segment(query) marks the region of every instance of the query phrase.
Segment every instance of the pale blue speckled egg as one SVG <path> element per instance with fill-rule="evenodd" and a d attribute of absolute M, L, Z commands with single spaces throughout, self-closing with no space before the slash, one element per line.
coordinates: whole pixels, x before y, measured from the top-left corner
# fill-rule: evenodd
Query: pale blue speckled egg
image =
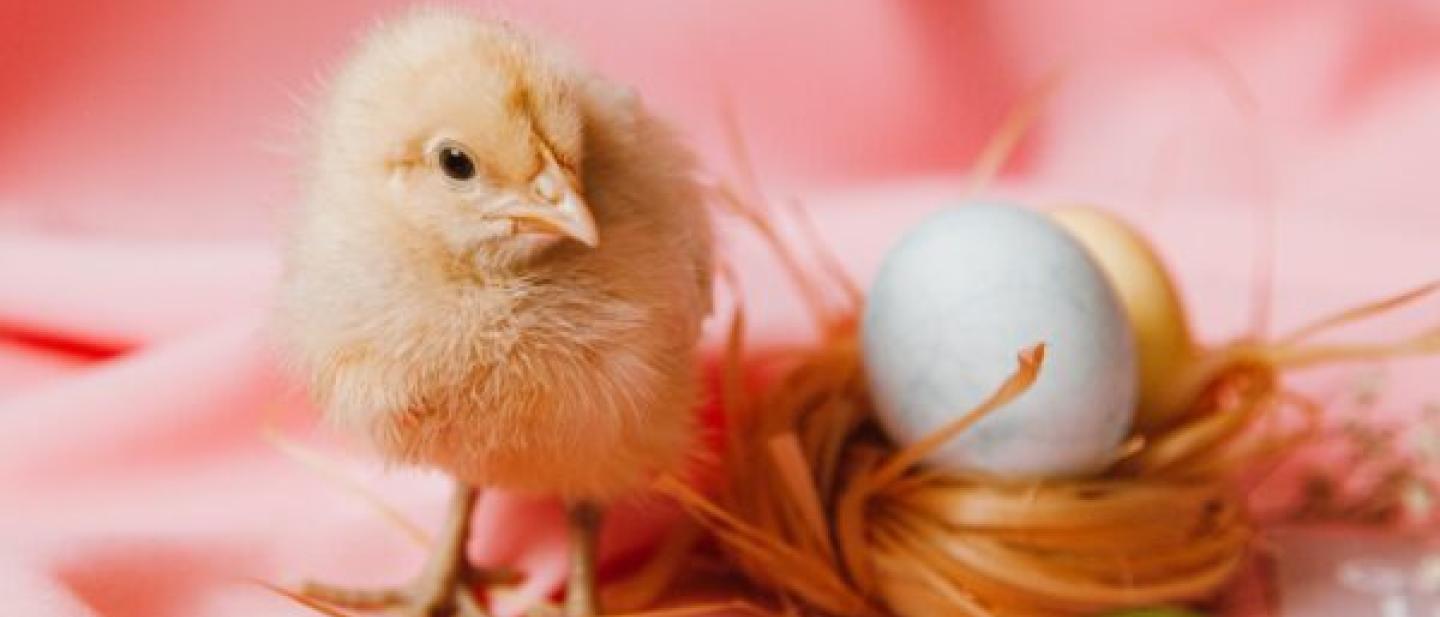
<path fill-rule="evenodd" d="M 1083 247 L 1062 228 L 1040 213 L 1008 205 L 967 204 L 935 214 L 908 232 L 888 254 L 869 293 L 862 326 L 864 357 L 880 425 L 899 444 L 911 444 L 980 404 L 1015 370 L 1017 353 L 1036 343 L 1046 343 L 1045 361 L 1035 385 L 1012 403 L 994 412 L 933 454 L 927 462 L 941 469 L 1017 477 L 1073 476 L 1093 472 L 1112 460 L 1129 431 L 1139 382 L 1132 336 L 1124 310 L 1105 277 Z"/>

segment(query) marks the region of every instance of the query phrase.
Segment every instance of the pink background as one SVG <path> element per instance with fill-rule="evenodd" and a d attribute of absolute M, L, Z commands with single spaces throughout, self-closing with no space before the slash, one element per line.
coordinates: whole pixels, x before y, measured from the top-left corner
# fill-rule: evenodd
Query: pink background
<path fill-rule="evenodd" d="M 301 105 L 360 30 L 403 5 L 390 2 L 0 2 L 0 613 L 38 616 L 307 615 L 241 579 L 250 576 L 283 583 L 318 574 L 358 582 L 399 580 L 421 557 L 368 508 L 260 439 L 267 422 L 312 443 L 326 438 L 274 371 L 259 330 L 277 265 L 272 248 L 277 216 L 292 201 Z M 1039 207 L 1081 202 L 1108 206 L 1142 223 L 1174 266 L 1205 340 L 1218 341 L 1250 332 L 1256 248 L 1272 237 L 1275 276 L 1272 331 L 1440 276 L 1440 5 L 1422 0 L 1152 2 L 873 0 L 822 2 L 626 0 L 607 3 L 540 0 L 480 6 L 532 22 L 562 38 L 684 128 L 703 155 L 724 170 L 718 101 L 731 100 L 773 196 L 799 198 L 813 210 L 826 237 L 863 280 L 896 234 L 925 213 L 959 198 L 966 168 L 1007 111 L 1057 67 L 1068 76 L 995 190 Z M 525 594 L 547 594 L 559 578 L 561 549 L 552 506 L 496 496 L 486 501 L 472 554 L 478 561 L 516 561 L 534 572 Z M 772 264 L 743 232 L 726 235 L 745 286 L 755 339 L 793 343 L 805 317 Z M 428 526 L 437 513 L 444 485 L 432 475 L 383 469 L 348 453 L 342 467 Z M 1440 394 L 1434 360 L 1392 363 L 1384 408 L 1400 417 Z M 648 504 L 610 536 L 612 553 L 633 551 L 665 509 Z M 1359 368 L 1309 374 L 1297 383 L 1318 396 L 1340 391 Z M 1361 333 L 1373 337 L 1436 318 L 1434 302 Z M 1273 234 L 1259 223 L 1273 205 Z"/>

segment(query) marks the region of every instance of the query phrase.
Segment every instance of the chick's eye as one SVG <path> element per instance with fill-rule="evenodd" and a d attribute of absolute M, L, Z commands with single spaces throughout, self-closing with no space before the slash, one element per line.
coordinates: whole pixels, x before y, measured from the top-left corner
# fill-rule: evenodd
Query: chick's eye
<path fill-rule="evenodd" d="M 447 177 L 459 181 L 466 181 L 475 177 L 476 173 L 475 163 L 469 154 L 462 148 L 453 144 L 444 144 L 438 148 L 436 156 L 439 167 Z"/>

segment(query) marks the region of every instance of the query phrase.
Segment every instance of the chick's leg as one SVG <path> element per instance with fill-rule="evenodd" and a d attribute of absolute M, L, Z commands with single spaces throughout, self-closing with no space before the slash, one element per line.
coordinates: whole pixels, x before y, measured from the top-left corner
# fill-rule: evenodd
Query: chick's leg
<path fill-rule="evenodd" d="M 407 617 L 479 617 L 485 614 L 470 592 L 469 582 L 502 582 L 489 572 L 474 572 L 467 562 L 466 549 L 471 518 L 477 494 L 476 488 L 458 481 L 444 523 L 427 563 L 419 578 L 406 589 L 364 590 L 348 589 L 313 583 L 306 584 L 301 593 L 312 599 L 338 606 L 360 610 L 388 610 Z"/>
<path fill-rule="evenodd" d="M 598 538 L 604 512 L 599 505 L 589 501 L 579 501 L 569 505 L 568 509 L 571 565 L 566 597 L 565 610 L 567 617 L 594 617 L 600 613 L 596 583 L 596 569 Z"/>
<path fill-rule="evenodd" d="M 468 564 L 466 553 L 471 519 L 477 495 L 476 488 L 457 480 L 444 524 L 432 553 L 420 577 L 413 585 L 414 595 L 411 599 L 411 609 L 426 617 L 452 614 L 464 596 L 468 598 L 466 575 Z"/>

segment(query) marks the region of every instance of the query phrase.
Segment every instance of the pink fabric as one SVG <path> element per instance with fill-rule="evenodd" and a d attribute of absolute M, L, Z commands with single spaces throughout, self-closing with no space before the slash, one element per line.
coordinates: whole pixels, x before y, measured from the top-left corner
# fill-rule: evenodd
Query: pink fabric
<path fill-rule="evenodd" d="M 286 456 L 262 437 L 269 427 L 341 458 L 343 469 L 424 526 L 433 525 L 444 497 L 441 478 L 412 470 L 389 470 L 335 445 L 273 367 L 263 334 L 263 315 L 277 267 L 272 241 L 278 215 L 292 198 L 297 105 L 361 27 L 399 7 L 383 1 L 326 3 L 144 0 L 126 3 L 0 2 L 0 311 L 0 614 L 29 616 L 310 615 L 246 580 L 291 582 L 310 575 L 357 583 L 402 581 L 421 554 L 363 502 Z M 1076 202 L 1104 204 L 1141 222 L 1171 259 L 1203 337 L 1217 341 L 1248 332 L 1262 204 L 1274 203 L 1274 330 L 1439 276 L 1440 10 L 1425 0 L 1222 2 L 807 2 L 635 0 L 621 4 L 540 0 L 504 9 L 560 34 L 687 129 L 700 151 L 724 168 L 718 101 L 731 100 L 776 197 L 798 196 L 812 209 L 824 236 L 863 280 L 899 230 L 962 194 L 961 173 L 1009 107 L 1056 67 L 1067 77 L 997 190 L 1041 207 Z M 501 600 L 511 610 L 555 590 L 565 564 L 556 508 L 542 500 L 489 494 L 477 518 L 476 561 L 517 564 L 532 574 L 520 596 Z M 733 229 L 727 236 L 758 342 L 800 342 L 806 317 L 780 274 L 753 239 Z M 1394 363 L 1384 408 L 1402 415 L 1440 394 L 1434 360 Z M 644 500 L 616 519 L 606 543 L 612 563 L 643 547 L 672 513 Z M 1315 393 L 1336 392 L 1354 369 L 1305 375 L 1298 383 Z M 1376 337 L 1435 317 L 1433 302 L 1363 334 Z"/>

